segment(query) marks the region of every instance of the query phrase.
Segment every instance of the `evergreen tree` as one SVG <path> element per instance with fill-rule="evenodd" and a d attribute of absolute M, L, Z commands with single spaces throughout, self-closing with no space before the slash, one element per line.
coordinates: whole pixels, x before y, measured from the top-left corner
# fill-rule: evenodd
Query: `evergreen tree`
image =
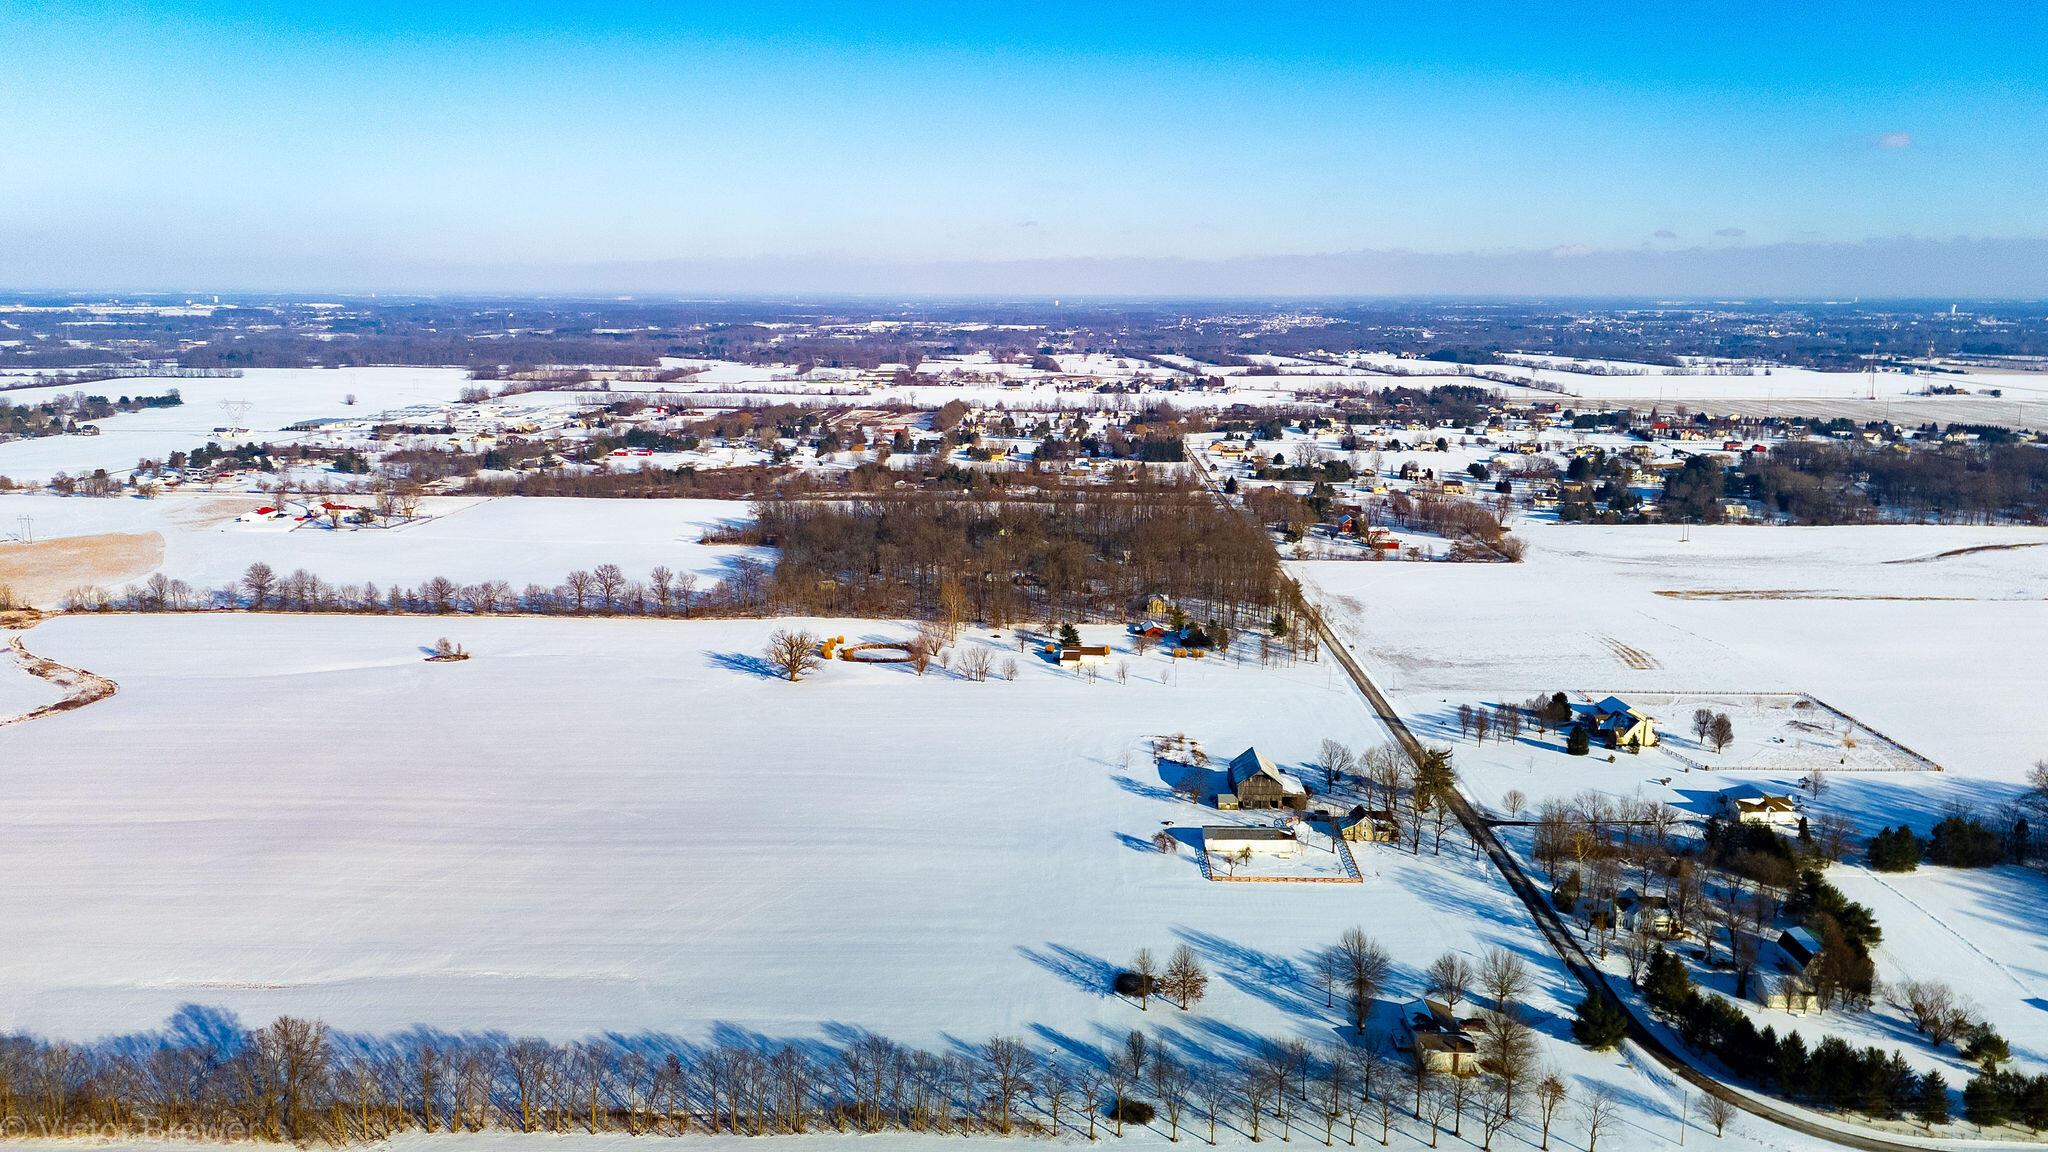
<path fill-rule="evenodd" d="M 1566 742 L 1566 750 L 1570 755 L 1577 756 L 1587 755 L 1590 749 L 1590 743 L 1587 733 L 1583 726 L 1574 725 L 1568 732 Z"/>
<path fill-rule="evenodd" d="M 1921 844 L 1909 827 L 1902 825 L 1895 829 L 1882 829 L 1871 839 L 1868 849 L 1868 863 L 1873 870 L 1883 872 L 1904 872 L 1916 870 L 1922 853 Z"/>
<path fill-rule="evenodd" d="M 1992 1072 L 1974 1077 L 1963 1091 L 1964 1115 L 1972 1123 L 1982 1128 L 1994 1127 L 2005 1123 L 2009 1116 L 2010 1102 L 2001 1078 Z"/>
<path fill-rule="evenodd" d="M 1573 1036 L 1582 1045 L 1595 1050 L 1603 1050 L 1615 1047 L 1626 1037 L 1628 1023 L 1625 1011 L 1598 994 L 1590 994 L 1577 1005 L 1577 1013 L 1572 1025 Z"/>
<path fill-rule="evenodd" d="M 1659 945 L 1651 956 L 1643 981 L 1645 999 L 1653 1009 L 1668 1015 L 1679 1012 L 1692 994 L 1692 981 L 1682 962 L 1678 957 Z"/>
<path fill-rule="evenodd" d="M 1913 1111 L 1915 1118 L 1930 1126 L 1946 1122 L 1950 1114 L 1949 1090 L 1946 1082 L 1938 1070 L 1930 1071 L 1920 1078 Z"/>

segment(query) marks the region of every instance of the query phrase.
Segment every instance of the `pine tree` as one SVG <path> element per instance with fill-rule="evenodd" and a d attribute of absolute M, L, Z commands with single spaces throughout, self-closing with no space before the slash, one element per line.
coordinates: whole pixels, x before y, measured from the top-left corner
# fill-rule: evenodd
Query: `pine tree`
<path fill-rule="evenodd" d="M 1590 749 L 1590 743 L 1585 727 L 1575 725 L 1569 730 L 1566 741 L 1566 750 L 1570 755 L 1577 756 L 1587 755 Z"/>
<path fill-rule="evenodd" d="M 1915 1118 L 1930 1126 L 1946 1122 L 1950 1114 L 1949 1090 L 1946 1082 L 1938 1070 L 1931 1070 L 1920 1078 L 1913 1111 Z"/>
<path fill-rule="evenodd" d="M 1626 1035 L 1628 1022 L 1625 1012 L 1605 998 L 1596 994 L 1590 994 L 1577 1005 L 1577 1013 L 1572 1025 L 1573 1036 L 1581 1044 L 1595 1050 L 1605 1050 L 1617 1046 Z"/>
<path fill-rule="evenodd" d="M 1986 1073 L 1973 1078 L 1963 1091 L 1964 1115 L 1972 1123 L 1983 1129 L 2004 1124 L 2009 1115 L 2010 1101 L 2000 1077 L 1994 1073 Z"/>

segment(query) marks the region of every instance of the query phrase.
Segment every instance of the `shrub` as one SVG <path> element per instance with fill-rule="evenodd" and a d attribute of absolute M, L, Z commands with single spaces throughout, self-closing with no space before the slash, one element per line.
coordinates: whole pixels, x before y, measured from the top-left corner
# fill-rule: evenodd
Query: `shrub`
<path fill-rule="evenodd" d="M 1155 1115 L 1155 1107 L 1144 1101 L 1127 1098 L 1118 1098 L 1112 1105 L 1109 1115 L 1113 1119 L 1142 1125 L 1151 1123 Z"/>
<path fill-rule="evenodd" d="M 1156 993 L 1156 982 L 1151 978 L 1136 972 L 1125 970 L 1117 973 L 1113 981 L 1113 988 L 1120 995 L 1131 997 L 1146 997 Z"/>

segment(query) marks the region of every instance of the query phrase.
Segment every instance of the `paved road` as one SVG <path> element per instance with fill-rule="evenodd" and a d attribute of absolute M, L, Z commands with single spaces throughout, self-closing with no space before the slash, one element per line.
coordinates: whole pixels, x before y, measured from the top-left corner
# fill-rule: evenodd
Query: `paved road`
<path fill-rule="evenodd" d="M 1731 1089 L 1696 1067 L 1638 1019 L 1625 1001 L 1615 995 L 1606 978 L 1514 856 L 1501 843 L 1490 825 L 1460 792 L 1450 797 L 1451 812 L 1471 839 L 1478 844 L 1528 910 L 1542 934 L 1573 976 L 1590 992 L 1620 1007 L 1629 1018 L 1631 1039 L 1658 1062 L 1700 1092 L 1725 1101 L 1750 1114 L 1810 1137 L 1865 1152 L 1927 1152 L 1931 1145 L 1902 1142 L 1819 1124 L 1805 1115 Z M 1325 649 L 1330 652 L 1412 762 L 1421 765 L 1425 748 L 1325 620 L 1317 608 L 1309 614 Z M 1244 511 L 1224 495 L 1208 467 L 1196 458 L 1195 469 L 1225 506 Z M 1308 591 L 1296 582 L 1306 603 Z"/>

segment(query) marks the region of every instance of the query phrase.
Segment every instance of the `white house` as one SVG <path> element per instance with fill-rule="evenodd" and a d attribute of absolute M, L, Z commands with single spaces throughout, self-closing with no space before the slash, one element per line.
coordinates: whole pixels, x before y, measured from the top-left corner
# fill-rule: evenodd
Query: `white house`
<path fill-rule="evenodd" d="M 1801 818 L 1792 794 L 1770 791 L 1752 784 L 1744 784 L 1722 791 L 1718 800 L 1721 816 L 1744 823 L 1761 824 L 1776 827 L 1796 827 Z"/>

